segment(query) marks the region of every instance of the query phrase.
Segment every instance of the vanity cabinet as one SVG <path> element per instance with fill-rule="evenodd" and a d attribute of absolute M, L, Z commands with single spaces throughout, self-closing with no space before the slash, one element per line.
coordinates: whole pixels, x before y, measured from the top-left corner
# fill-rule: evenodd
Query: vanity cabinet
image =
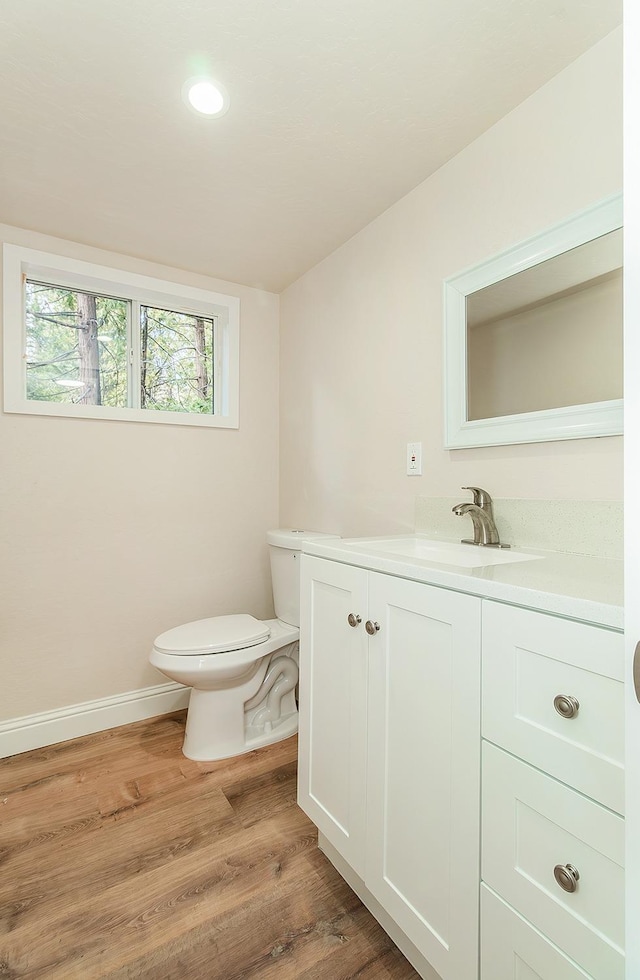
<path fill-rule="evenodd" d="M 477 977 L 479 805 L 480 603 L 479 598 L 303 554 L 301 603 L 299 803 L 336 851 L 344 858 L 368 891 L 443 980 L 473 980 Z"/>
<path fill-rule="evenodd" d="M 624 903 L 623 736 L 624 715 L 623 640 L 618 632 L 487 601 L 483 603 L 482 842 L 482 980 L 515 980 L 523 974 L 545 980 L 574 976 L 608 980 L 624 980 Z M 500 928 L 509 920 L 514 928 Z"/>
<path fill-rule="evenodd" d="M 327 853 L 425 978 L 455 980 L 623 980 L 624 823 L 623 814 L 623 637 L 619 631 L 523 607 L 530 593 L 520 590 L 523 606 L 465 593 L 463 583 L 478 590 L 478 582 L 457 577 L 458 590 L 306 553 L 302 556 L 301 580 L 299 803 L 318 827 Z"/>

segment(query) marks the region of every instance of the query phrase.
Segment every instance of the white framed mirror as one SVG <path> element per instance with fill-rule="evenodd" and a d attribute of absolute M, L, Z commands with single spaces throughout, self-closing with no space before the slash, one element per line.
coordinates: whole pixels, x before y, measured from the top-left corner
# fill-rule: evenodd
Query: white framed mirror
<path fill-rule="evenodd" d="M 445 447 L 450 449 L 572 439 L 621 434 L 623 425 L 622 392 L 622 195 L 615 195 L 497 256 L 444 281 L 444 321 Z"/>

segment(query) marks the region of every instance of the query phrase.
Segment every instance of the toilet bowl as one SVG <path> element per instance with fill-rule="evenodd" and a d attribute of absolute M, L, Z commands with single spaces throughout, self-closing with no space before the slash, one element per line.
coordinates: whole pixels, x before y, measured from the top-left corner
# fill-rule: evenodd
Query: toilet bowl
<path fill-rule="evenodd" d="M 299 556 L 304 539 L 329 536 L 316 532 L 280 530 L 267 533 L 269 548 L 276 619 L 261 621 L 248 614 L 222 616 L 199 620 L 170 629 L 155 639 L 149 662 L 171 679 L 191 688 L 183 750 L 186 757 L 196 761 L 212 761 L 237 755 L 288 737 L 297 731 L 298 721 L 296 690 L 298 674 L 299 598 Z"/>

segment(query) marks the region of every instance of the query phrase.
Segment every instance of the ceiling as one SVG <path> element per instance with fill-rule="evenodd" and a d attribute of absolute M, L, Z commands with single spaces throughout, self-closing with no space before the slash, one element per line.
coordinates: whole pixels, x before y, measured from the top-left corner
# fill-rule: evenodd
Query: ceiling
<path fill-rule="evenodd" d="M 280 291 L 429 175 L 622 21 L 620 0 L 0 0 L 0 221 L 233 281 Z M 231 103 L 228 113 L 217 119 L 198 116 L 183 104 L 181 93 L 186 78 L 208 72 L 227 88 Z"/>

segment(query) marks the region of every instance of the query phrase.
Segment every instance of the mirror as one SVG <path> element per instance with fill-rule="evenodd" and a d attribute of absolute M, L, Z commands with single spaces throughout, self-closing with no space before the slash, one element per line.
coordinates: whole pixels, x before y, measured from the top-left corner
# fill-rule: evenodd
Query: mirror
<path fill-rule="evenodd" d="M 538 236 L 445 281 L 445 448 L 461 448 L 612 435 L 622 433 L 622 199 L 618 194 Z"/>

